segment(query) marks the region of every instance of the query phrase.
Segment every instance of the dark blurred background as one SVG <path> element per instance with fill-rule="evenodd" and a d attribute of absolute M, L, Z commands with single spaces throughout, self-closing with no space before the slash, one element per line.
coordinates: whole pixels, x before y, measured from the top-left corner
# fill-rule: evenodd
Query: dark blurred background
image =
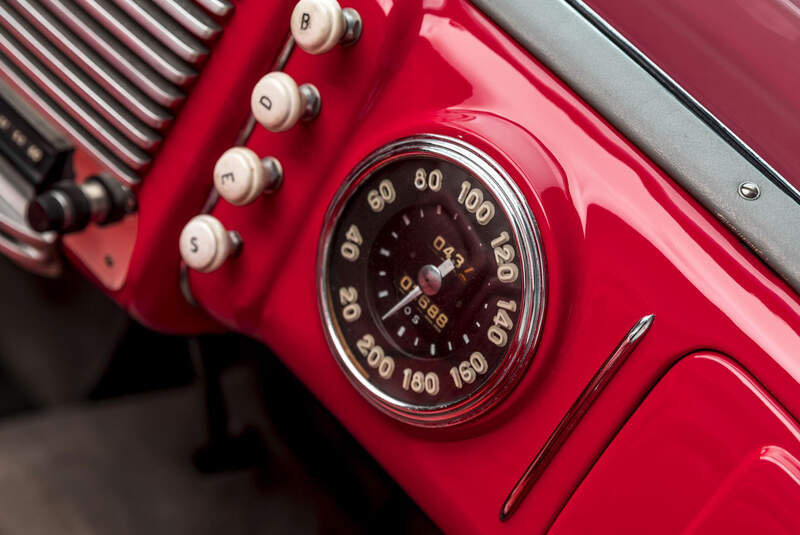
<path fill-rule="evenodd" d="M 183 337 L 162 335 L 140 326 L 79 274 L 68 270 L 60 280 L 48 280 L 28 274 L 0 256 L 0 510 L 0 534 L 170 533 L 287 534 L 347 533 L 426 534 L 440 531 L 361 447 L 264 346 L 238 335 Z"/>

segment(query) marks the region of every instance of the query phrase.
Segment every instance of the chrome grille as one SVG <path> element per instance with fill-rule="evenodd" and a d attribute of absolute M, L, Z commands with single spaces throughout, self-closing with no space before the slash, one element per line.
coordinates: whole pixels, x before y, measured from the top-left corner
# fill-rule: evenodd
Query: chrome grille
<path fill-rule="evenodd" d="M 134 184 L 148 168 L 190 85 L 197 75 L 209 53 L 209 43 L 222 32 L 219 20 L 234 8 L 229 0 L 0 0 L 0 68 L 5 78 L 63 129 L 84 149 L 124 180 Z"/>

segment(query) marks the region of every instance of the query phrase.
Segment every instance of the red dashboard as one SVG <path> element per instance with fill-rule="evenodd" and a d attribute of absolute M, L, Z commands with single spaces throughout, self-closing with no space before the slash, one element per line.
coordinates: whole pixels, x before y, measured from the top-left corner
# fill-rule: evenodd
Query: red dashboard
<path fill-rule="evenodd" d="M 447 533 L 675 533 L 797 532 L 800 434 L 794 415 L 800 414 L 800 300 L 790 285 L 753 253 L 718 211 L 705 207 L 616 126 L 474 4 L 461 0 L 353 0 L 345 4 L 359 13 L 364 28 L 357 42 L 316 56 L 287 46 L 292 3 L 239 1 L 151 167 L 135 190 L 138 214 L 119 225 L 93 229 L 64 238 L 64 249 L 69 258 L 141 322 L 160 330 L 182 334 L 234 330 L 267 344 Z M 320 310 L 319 247 L 327 211 L 344 181 L 368 154 L 401 138 L 438 135 L 474 147 L 507 173 L 530 208 L 540 234 L 545 299 L 541 331 L 516 386 L 493 409 L 468 422 L 444 428 L 422 428 L 398 421 L 372 406 L 350 382 L 331 352 Z M 214 196 L 213 164 L 247 129 L 252 87 L 276 65 L 300 84 L 313 83 L 322 101 L 317 117 L 277 133 L 256 124 L 244 145 L 260 156 L 278 159 L 284 178 L 279 190 L 240 207 Z M 586 386 L 638 321 L 652 314 L 655 319 L 551 458 L 509 518 L 498 517 L 505 499 Z M 186 222 L 204 211 L 241 239 L 240 249 L 211 273 L 182 267 L 178 238 Z M 759 132 L 756 147 L 773 143 Z M 788 158 L 779 167 L 792 171 Z"/>

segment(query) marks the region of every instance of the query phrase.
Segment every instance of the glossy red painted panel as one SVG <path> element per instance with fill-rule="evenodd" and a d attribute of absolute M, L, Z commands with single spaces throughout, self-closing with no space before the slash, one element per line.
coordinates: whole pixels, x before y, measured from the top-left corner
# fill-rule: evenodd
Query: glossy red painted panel
<path fill-rule="evenodd" d="M 446 531 L 454 533 L 536 533 L 545 529 L 652 385 L 682 356 L 705 347 L 735 356 L 789 411 L 799 414 L 800 305 L 796 296 L 725 229 L 542 66 L 466 2 L 437 0 L 352 0 L 365 22 L 360 43 L 315 57 L 296 49 L 285 70 L 300 82 L 314 82 L 323 96 L 322 112 L 316 120 L 276 135 L 257 128 L 248 145 L 260 154 L 278 157 L 286 175 L 282 190 L 242 208 L 220 202 L 212 213 L 244 239 L 242 253 L 213 274 L 191 273 L 190 282 L 197 299 L 219 323 L 266 342 Z M 548 303 L 542 340 L 530 369 L 515 392 L 501 407 L 469 427 L 444 432 L 416 430 L 390 420 L 362 399 L 339 370 L 325 342 L 317 310 L 315 256 L 324 211 L 345 175 L 370 151 L 396 138 L 425 132 L 462 137 L 499 161 L 519 184 L 541 227 L 548 272 Z M 139 192 L 141 208 L 136 248 L 125 288 L 114 296 L 141 319 L 164 330 L 201 331 L 215 325 L 183 302 L 178 289 L 178 233 L 187 220 L 198 212 L 211 186 L 212 163 L 232 142 L 248 110 L 250 87 L 271 65 L 285 31 L 292 2 L 241 2 L 153 169 Z M 582 388 L 635 321 L 649 313 L 657 314 L 653 328 L 580 425 L 514 517 L 502 525 L 497 518 L 503 499 Z"/>
<path fill-rule="evenodd" d="M 364 36 L 356 46 L 315 57 L 296 51 L 285 69 L 300 82 L 313 81 L 323 96 L 320 118 L 279 135 L 257 130 L 248 145 L 259 153 L 279 157 L 287 175 L 281 192 L 242 208 L 220 203 L 212 213 L 244 238 L 243 253 L 212 274 L 190 275 L 196 298 L 223 324 L 266 342 L 375 456 L 443 528 L 452 533 L 527 533 L 543 531 L 654 381 L 682 355 L 707 346 L 735 355 L 792 410 L 800 408 L 797 392 L 800 307 L 794 295 L 715 220 L 539 64 L 465 2 L 376 2 L 352 1 L 365 20 Z M 542 342 L 525 379 L 501 408 L 470 427 L 445 433 L 413 430 L 377 412 L 355 392 L 334 361 L 323 336 L 316 303 L 315 254 L 324 211 L 341 181 L 360 159 L 385 142 L 422 131 L 459 136 L 491 154 L 518 181 L 541 226 L 547 259 L 549 303 Z M 636 320 L 651 312 L 658 316 L 652 330 L 579 427 L 518 512 L 507 524 L 498 522 L 499 507 L 517 478 L 596 369 Z"/>
<path fill-rule="evenodd" d="M 684 358 L 662 378 L 600 458 L 558 518 L 550 532 L 556 535 L 586 532 L 599 533 L 709 533 L 798 533 L 800 525 L 796 512 L 800 503 L 800 481 L 797 458 L 800 454 L 800 427 L 763 388 L 731 360 L 712 354 L 700 354 Z"/>
<path fill-rule="evenodd" d="M 797 141 L 800 137 L 800 98 L 797 87 L 800 76 L 800 5 L 796 0 L 658 0 L 585 0 L 589 5 L 664 70 L 781 173 L 796 187 L 800 187 L 800 153 L 797 149 Z"/>

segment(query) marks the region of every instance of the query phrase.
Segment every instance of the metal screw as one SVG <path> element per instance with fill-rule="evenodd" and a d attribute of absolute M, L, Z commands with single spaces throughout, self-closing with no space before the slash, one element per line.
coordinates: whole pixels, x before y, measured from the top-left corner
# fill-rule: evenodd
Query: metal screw
<path fill-rule="evenodd" d="M 741 197 L 746 200 L 755 200 L 759 198 L 761 194 L 760 189 L 757 184 L 750 182 L 746 182 L 739 185 L 738 192 Z"/>

